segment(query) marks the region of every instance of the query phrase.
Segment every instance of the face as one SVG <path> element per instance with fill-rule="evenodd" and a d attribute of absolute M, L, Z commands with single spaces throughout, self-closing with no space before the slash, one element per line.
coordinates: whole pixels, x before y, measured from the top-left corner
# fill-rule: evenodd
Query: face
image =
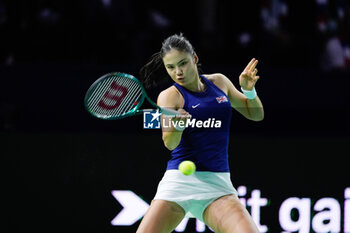
<path fill-rule="evenodd" d="M 168 73 L 172 80 L 182 86 L 190 85 L 198 76 L 197 65 L 198 58 L 195 54 L 193 55 L 187 52 L 183 52 L 175 49 L 171 49 L 163 58 L 163 62 Z"/>

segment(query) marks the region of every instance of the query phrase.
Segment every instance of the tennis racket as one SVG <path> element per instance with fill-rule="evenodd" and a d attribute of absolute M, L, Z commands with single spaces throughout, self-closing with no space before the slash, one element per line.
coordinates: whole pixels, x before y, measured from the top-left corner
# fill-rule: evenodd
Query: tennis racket
<path fill-rule="evenodd" d="M 154 107 L 164 114 L 170 116 L 177 116 L 181 113 L 172 109 L 164 108 L 160 107 L 149 98 L 144 88 L 139 80 L 133 76 L 129 74 L 117 72 L 109 73 L 104 75 L 94 82 L 87 91 L 85 97 L 84 102 L 86 110 L 95 117 L 107 120 L 115 120 L 140 114 L 146 111 L 151 111 L 155 109 L 140 109 L 145 99 Z"/>

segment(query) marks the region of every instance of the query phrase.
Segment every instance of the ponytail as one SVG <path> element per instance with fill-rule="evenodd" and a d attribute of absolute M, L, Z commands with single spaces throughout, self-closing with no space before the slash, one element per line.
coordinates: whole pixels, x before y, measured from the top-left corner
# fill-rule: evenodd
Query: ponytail
<path fill-rule="evenodd" d="M 151 88 L 155 87 L 164 82 L 165 82 L 168 75 L 164 66 L 161 54 L 161 52 L 156 52 L 158 53 L 153 54 L 148 62 L 141 68 L 140 73 L 142 80 L 143 85 L 147 88 Z"/>

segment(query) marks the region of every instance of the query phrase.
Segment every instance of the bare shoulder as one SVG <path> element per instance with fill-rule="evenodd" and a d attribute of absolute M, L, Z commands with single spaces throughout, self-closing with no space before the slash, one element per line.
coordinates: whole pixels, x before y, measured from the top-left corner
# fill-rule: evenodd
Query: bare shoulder
<path fill-rule="evenodd" d="M 224 78 L 226 78 L 224 77 L 226 76 L 221 73 L 214 73 L 212 74 L 206 74 L 202 75 L 204 76 L 208 79 L 213 82 L 216 81 L 220 80 Z"/>
<path fill-rule="evenodd" d="M 160 92 L 159 96 L 158 94 L 157 104 L 160 106 L 172 108 L 182 108 L 184 104 L 184 100 L 182 95 L 179 91 L 175 86 L 171 86 L 166 89 Z"/>
<path fill-rule="evenodd" d="M 208 74 L 202 75 L 212 82 L 218 87 L 222 90 L 227 94 L 228 92 L 228 82 L 230 82 L 228 78 L 224 75 L 220 73 L 216 73 L 212 74 Z"/>
<path fill-rule="evenodd" d="M 178 97 L 182 96 L 178 89 L 174 86 L 171 86 L 166 89 L 160 92 L 159 97 L 166 98 L 170 98 L 174 97 L 178 98 Z"/>

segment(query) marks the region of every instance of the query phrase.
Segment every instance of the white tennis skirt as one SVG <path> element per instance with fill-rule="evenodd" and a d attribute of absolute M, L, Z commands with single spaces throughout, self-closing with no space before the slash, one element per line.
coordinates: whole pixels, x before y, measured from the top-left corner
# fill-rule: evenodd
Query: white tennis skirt
<path fill-rule="evenodd" d="M 154 198 L 164 200 L 175 202 L 181 206 L 185 211 L 187 217 L 195 217 L 202 221 L 203 221 L 202 217 L 203 213 L 207 206 L 215 200 L 223 196 L 231 194 L 237 194 L 236 190 L 233 186 L 231 181 L 229 172 L 208 172 L 200 171 L 188 176 L 183 175 L 179 170 L 167 170 L 164 175 L 158 186 L 157 192 Z"/>

